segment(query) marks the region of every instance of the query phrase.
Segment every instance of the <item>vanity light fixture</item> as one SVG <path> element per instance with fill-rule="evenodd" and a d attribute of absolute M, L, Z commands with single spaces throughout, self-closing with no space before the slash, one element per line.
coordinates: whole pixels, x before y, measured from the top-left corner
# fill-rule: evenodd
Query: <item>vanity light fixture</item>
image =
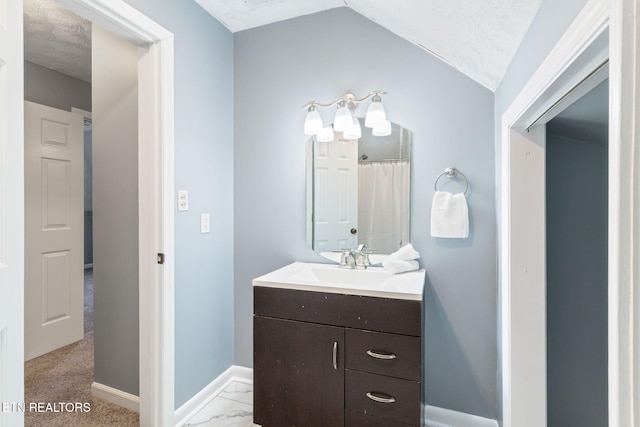
<path fill-rule="evenodd" d="M 334 134 L 333 129 L 331 125 L 329 125 L 325 127 L 317 134 L 317 141 L 322 142 L 329 142 L 333 141 L 334 137 Z"/>
<path fill-rule="evenodd" d="M 307 114 L 305 119 L 304 130 L 305 135 L 315 135 L 319 133 L 323 129 L 323 125 L 321 117 L 314 103 L 309 106 Z"/>
<path fill-rule="evenodd" d="M 346 128 L 343 133 L 343 138 L 350 140 L 353 139 L 360 139 L 362 134 L 361 127 L 359 121 L 359 119 L 353 116 L 351 125 Z"/>
<path fill-rule="evenodd" d="M 350 93 L 347 93 L 329 103 L 322 103 L 315 101 L 310 101 L 302 107 L 307 110 L 304 126 L 304 133 L 308 135 L 317 135 L 319 141 L 329 141 L 333 140 L 333 130 L 343 133 L 344 137 L 350 139 L 360 139 L 362 131 L 360 122 L 353 114 L 359 103 L 372 98 L 365 117 L 365 126 L 369 127 L 374 129 L 373 135 L 380 136 L 385 136 L 391 134 L 391 128 L 389 120 L 386 120 L 386 116 L 384 108 L 382 104 L 380 95 L 387 92 L 380 90 L 376 90 L 371 92 L 361 99 Z M 332 129 L 331 125 L 324 127 L 319 113 L 317 107 L 330 107 L 339 105 L 334 118 Z"/>
<path fill-rule="evenodd" d="M 333 125 L 335 131 L 343 132 L 353 126 L 353 118 L 352 114 L 350 110 L 347 106 L 347 101 L 341 101 L 337 110 L 335 114 Z"/>
<path fill-rule="evenodd" d="M 373 96 L 371 103 L 368 108 L 366 115 L 365 122 L 365 126 L 371 128 L 375 128 L 382 125 L 386 119 L 385 111 L 381 101 L 381 97 L 377 94 Z"/>
<path fill-rule="evenodd" d="M 377 136 L 387 136 L 391 134 L 391 125 L 390 120 L 384 120 L 383 122 L 373 127 L 372 131 L 372 135 Z"/>

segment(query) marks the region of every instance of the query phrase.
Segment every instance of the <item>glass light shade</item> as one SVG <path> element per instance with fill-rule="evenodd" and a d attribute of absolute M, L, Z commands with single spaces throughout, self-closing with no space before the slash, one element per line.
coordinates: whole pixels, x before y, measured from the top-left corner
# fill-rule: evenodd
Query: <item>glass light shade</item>
<path fill-rule="evenodd" d="M 304 126 L 304 133 L 307 135 L 315 135 L 319 133 L 323 129 L 323 125 L 321 117 L 315 106 L 310 106 L 305 119 Z"/>
<path fill-rule="evenodd" d="M 361 137 L 361 128 L 360 123 L 358 119 L 354 117 L 352 123 L 352 125 L 347 128 L 344 132 L 343 134 L 343 138 L 351 140 L 354 139 L 360 139 Z"/>
<path fill-rule="evenodd" d="M 365 126 L 370 128 L 374 128 L 382 124 L 386 119 L 386 114 L 383 106 L 378 96 L 378 100 L 374 97 L 367 110 L 365 118 Z"/>
<path fill-rule="evenodd" d="M 374 127 L 372 130 L 372 134 L 375 136 L 387 136 L 391 134 L 391 124 L 389 120 L 385 120 L 383 123 L 378 126 Z"/>
<path fill-rule="evenodd" d="M 322 142 L 330 142 L 334 140 L 334 134 L 333 129 L 331 125 L 324 127 L 317 135 L 317 141 Z"/>
<path fill-rule="evenodd" d="M 351 113 L 346 105 L 339 107 L 336 112 L 333 126 L 335 131 L 343 132 L 351 126 L 353 126 L 353 118 Z"/>

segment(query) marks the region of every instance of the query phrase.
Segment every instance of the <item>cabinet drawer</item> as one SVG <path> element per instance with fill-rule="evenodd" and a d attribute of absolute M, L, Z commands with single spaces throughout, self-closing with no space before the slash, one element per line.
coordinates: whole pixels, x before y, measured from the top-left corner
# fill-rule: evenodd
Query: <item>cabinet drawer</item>
<path fill-rule="evenodd" d="M 397 421 L 392 420 L 368 415 L 364 414 L 347 411 L 345 415 L 345 427 L 411 427 L 411 425 Z"/>
<path fill-rule="evenodd" d="M 419 426 L 421 419 L 421 391 L 419 382 L 400 379 L 345 369 L 345 410 L 362 414 L 366 414 L 397 421 L 414 426 Z"/>
<path fill-rule="evenodd" d="M 351 328 L 403 334 L 421 337 L 421 302 L 419 301 L 328 293 L 254 286 L 254 314 L 269 317 L 302 321 Z"/>
<path fill-rule="evenodd" d="M 346 368 L 417 381 L 421 381 L 421 339 L 417 337 L 406 336 L 359 330 L 347 329 L 346 334 Z"/>

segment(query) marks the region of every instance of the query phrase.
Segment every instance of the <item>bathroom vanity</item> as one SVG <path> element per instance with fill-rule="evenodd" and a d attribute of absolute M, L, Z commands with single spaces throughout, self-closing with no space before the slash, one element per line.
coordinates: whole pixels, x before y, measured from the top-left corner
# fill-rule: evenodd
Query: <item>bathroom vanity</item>
<path fill-rule="evenodd" d="M 363 270 L 339 270 L 336 265 L 322 264 L 294 263 L 254 280 L 254 422 L 262 427 L 313 426 L 324 427 L 359 426 L 402 427 L 422 425 L 422 295 L 425 270 L 395 275 L 378 268 Z"/>

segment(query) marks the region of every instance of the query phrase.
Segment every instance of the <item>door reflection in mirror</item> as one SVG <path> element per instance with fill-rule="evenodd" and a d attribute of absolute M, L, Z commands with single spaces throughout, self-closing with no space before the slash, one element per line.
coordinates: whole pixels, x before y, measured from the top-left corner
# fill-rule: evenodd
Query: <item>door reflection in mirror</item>
<path fill-rule="evenodd" d="M 333 261 L 339 261 L 339 250 L 355 248 L 362 243 L 371 254 L 371 261 L 378 264 L 386 256 L 410 241 L 410 173 L 411 132 L 393 123 L 392 132 L 387 136 L 373 136 L 370 128 L 364 128 L 361 139 L 344 139 L 341 133 L 335 132 L 333 141 L 322 142 L 313 137 L 307 141 L 307 244 L 315 251 Z"/>

